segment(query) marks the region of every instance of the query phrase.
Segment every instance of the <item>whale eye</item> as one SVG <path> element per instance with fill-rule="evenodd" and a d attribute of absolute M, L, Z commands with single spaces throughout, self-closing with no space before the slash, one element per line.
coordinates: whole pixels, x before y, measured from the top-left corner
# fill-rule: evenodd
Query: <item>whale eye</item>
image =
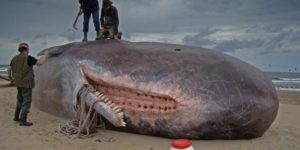
<path fill-rule="evenodd" d="M 181 51 L 181 49 L 177 48 L 176 47 L 175 51 Z"/>

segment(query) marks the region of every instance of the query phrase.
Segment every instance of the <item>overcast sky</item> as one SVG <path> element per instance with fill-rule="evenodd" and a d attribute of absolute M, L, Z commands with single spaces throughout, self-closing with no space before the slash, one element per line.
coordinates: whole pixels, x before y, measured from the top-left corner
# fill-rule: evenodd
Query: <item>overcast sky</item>
<path fill-rule="evenodd" d="M 152 41 L 190 45 L 214 49 L 241 59 L 265 71 L 300 71 L 300 0 L 113 0 L 114 4 L 119 9 L 120 23 L 120 30 L 123 32 L 125 40 L 134 41 Z M 80 30 L 76 31 L 72 30 L 72 24 L 75 18 L 79 5 L 77 0 L 1 0 L 0 15 L 1 20 L 0 27 L 0 64 L 8 64 L 10 59 L 17 53 L 17 44 L 24 41 L 29 43 L 31 47 L 31 53 L 34 57 L 41 50 L 53 46 L 82 40 L 82 17 L 78 22 L 77 26 Z M 92 22 L 90 22 L 90 39 L 94 39 L 95 34 Z M 102 4 L 102 0 L 98 1 Z"/>

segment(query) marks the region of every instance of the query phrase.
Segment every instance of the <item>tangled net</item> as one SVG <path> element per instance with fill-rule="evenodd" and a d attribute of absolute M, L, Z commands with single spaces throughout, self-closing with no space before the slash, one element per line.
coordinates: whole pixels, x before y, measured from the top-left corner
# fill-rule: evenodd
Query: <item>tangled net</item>
<path fill-rule="evenodd" d="M 105 124 L 102 119 L 100 115 L 93 109 L 95 104 L 102 100 L 97 100 L 91 105 L 88 108 L 84 100 L 84 97 L 89 93 L 91 93 L 97 91 L 93 88 L 86 85 L 80 89 L 77 99 L 77 104 L 75 108 L 77 113 L 76 118 L 76 119 L 64 123 L 60 123 L 58 128 L 57 131 L 58 132 L 73 139 L 76 138 L 86 138 L 94 136 L 96 132 L 96 128 L 101 128 L 105 129 Z"/>

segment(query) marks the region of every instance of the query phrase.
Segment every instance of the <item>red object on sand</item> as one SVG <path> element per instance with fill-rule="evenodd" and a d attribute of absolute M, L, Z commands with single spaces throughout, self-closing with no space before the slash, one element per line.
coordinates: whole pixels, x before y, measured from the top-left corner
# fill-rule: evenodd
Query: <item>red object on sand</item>
<path fill-rule="evenodd" d="M 178 149 L 182 149 L 190 147 L 192 145 L 192 141 L 191 141 L 187 139 L 178 139 L 176 140 L 175 140 L 171 142 L 171 146 Z"/>

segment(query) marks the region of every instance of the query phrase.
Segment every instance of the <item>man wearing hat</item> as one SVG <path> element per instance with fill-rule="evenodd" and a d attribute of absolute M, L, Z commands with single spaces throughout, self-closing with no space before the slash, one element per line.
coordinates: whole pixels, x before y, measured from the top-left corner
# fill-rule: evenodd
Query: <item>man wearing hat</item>
<path fill-rule="evenodd" d="M 46 51 L 43 56 L 39 59 L 38 60 L 33 57 L 29 55 L 29 45 L 26 43 L 20 43 L 19 46 L 18 51 L 21 53 L 17 55 L 11 60 L 11 62 L 7 72 L 10 79 L 15 85 L 17 89 L 17 101 L 14 119 L 14 121 L 20 121 L 20 125 L 23 126 L 31 126 L 32 124 L 31 122 L 27 122 L 27 116 L 29 112 L 30 106 L 31 108 L 32 94 L 32 88 L 34 88 L 34 80 L 33 65 L 42 65 L 45 61 L 48 55 L 48 52 Z"/>
<path fill-rule="evenodd" d="M 84 16 L 83 27 L 84 37 L 82 41 L 84 42 L 88 41 L 87 34 L 89 30 L 89 21 L 92 14 L 93 20 L 93 21 L 97 36 L 96 35 L 96 40 L 99 40 L 100 38 L 100 31 L 99 14 L 99 5 L 98 0 L 79 0 L 80 6 L 80 13 L 84 12 Z"/>
<path fill-rule="evenodd" d="M 118 39 L 118 29 L 119 23 L 118 12 L 116 7 L 112 6 L 113 3 L 109 0 L 103 0 L 103 5 L 101 11 L 101 18 L 100 18 L 102 29 L 101 27 L 102 33 L 108 32 L 107 33 L 108 38 L 114 39 Z"/>

